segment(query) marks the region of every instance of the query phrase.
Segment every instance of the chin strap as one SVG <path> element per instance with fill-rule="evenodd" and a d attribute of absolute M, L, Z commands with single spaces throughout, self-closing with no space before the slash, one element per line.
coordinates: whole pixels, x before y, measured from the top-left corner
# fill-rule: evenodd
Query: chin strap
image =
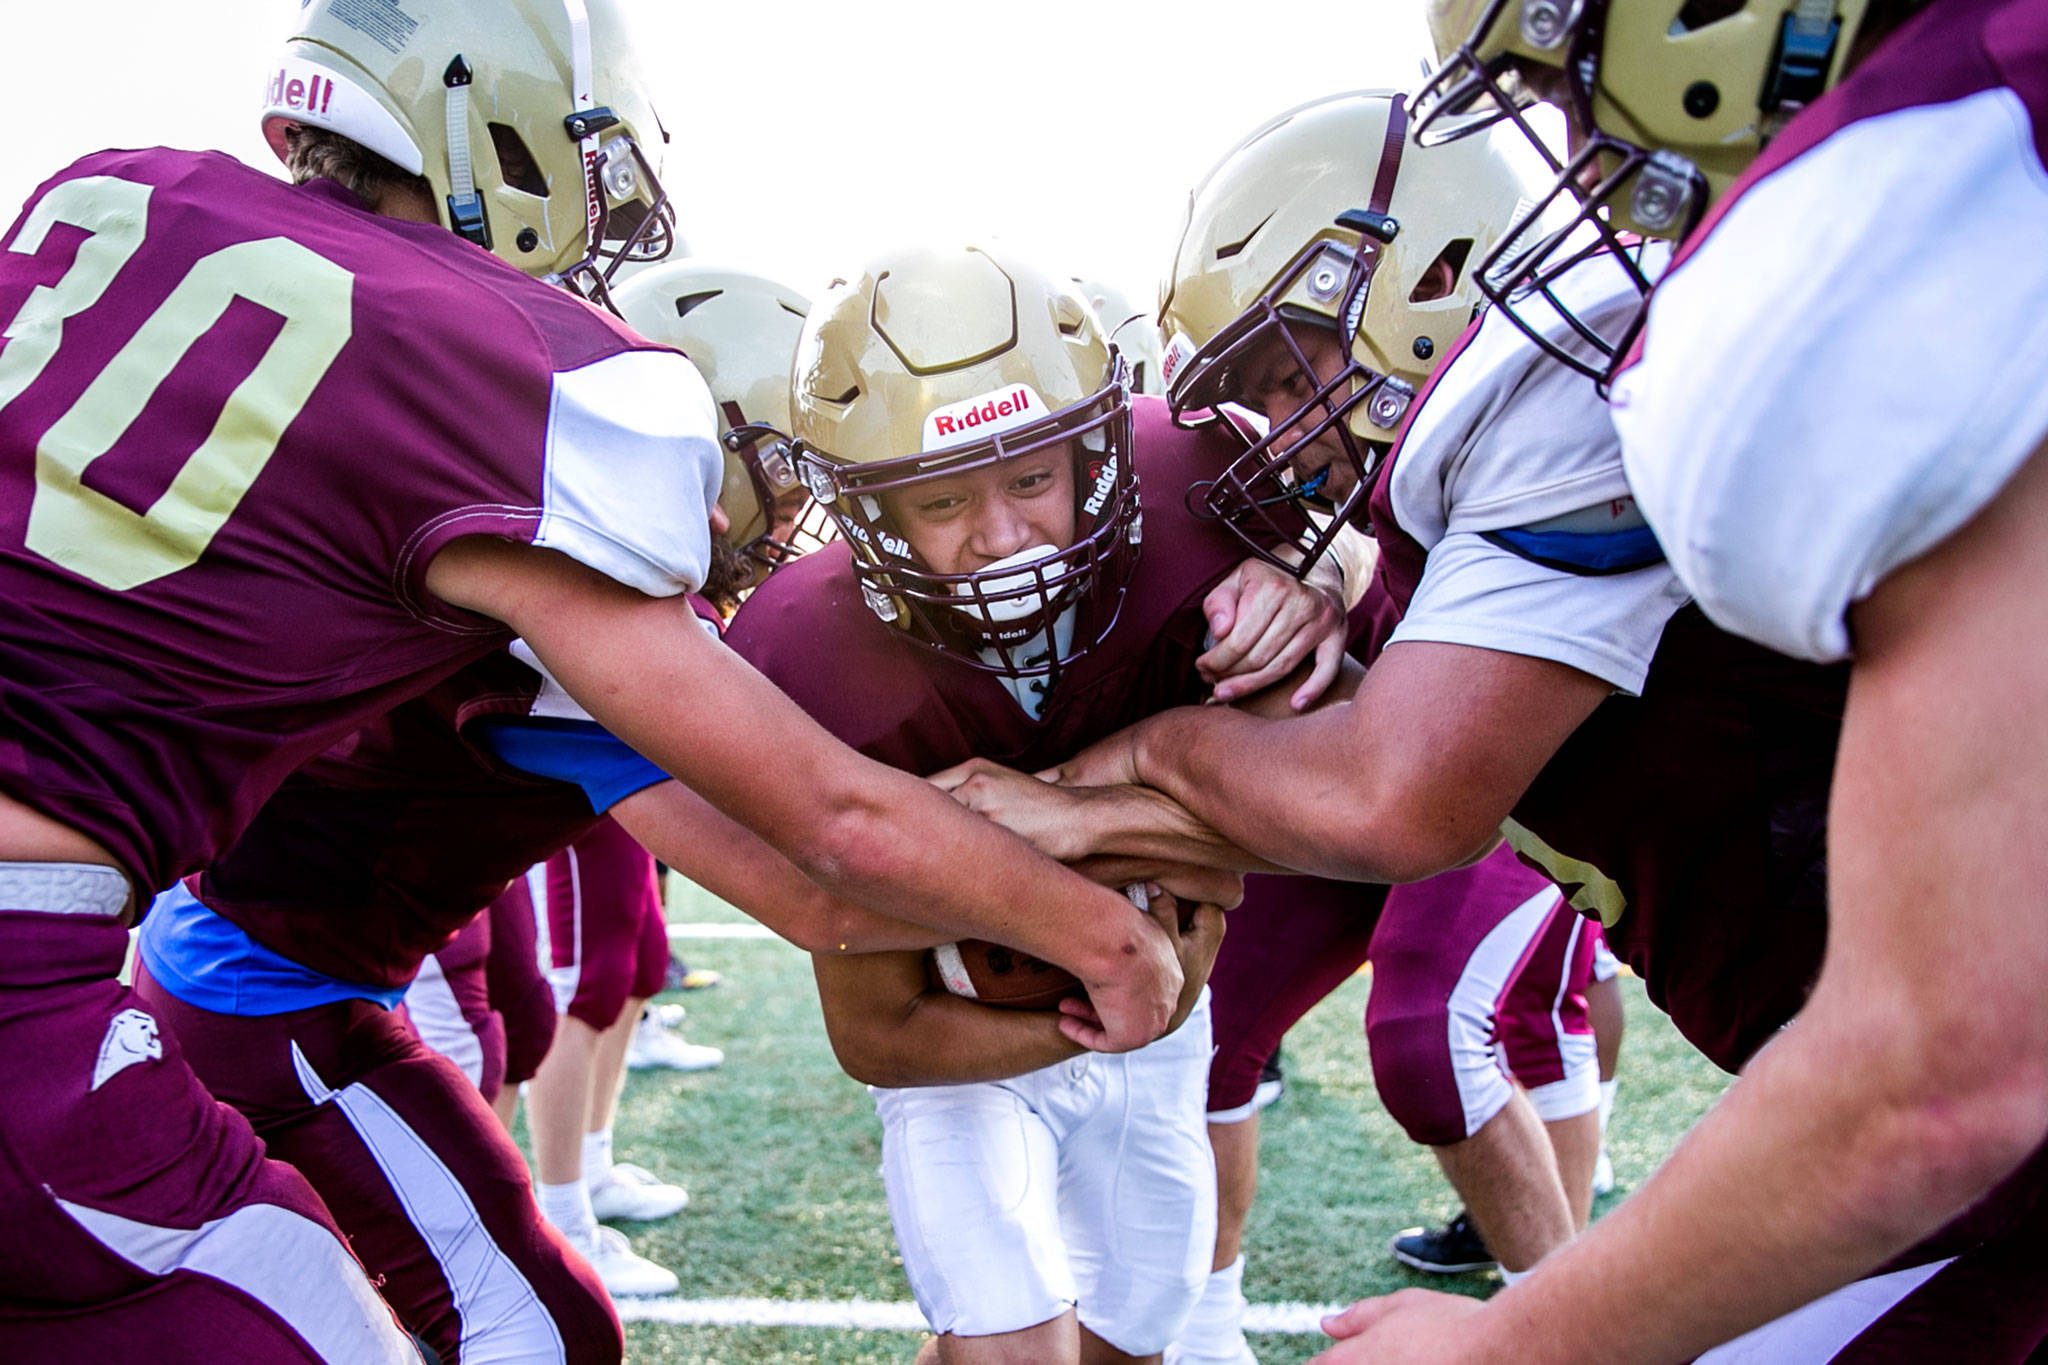
<path fill-rule="evenodd" d="M 492 246 L 481 196 L 476 192 L 469 138 L 469 106 L 473 72 L 463 57 L 458 53 L 444 70 L 446 136 L 448 151 L 450 192 L 448 196 L 449 226 L 460 236 L 487 250 Z"/>

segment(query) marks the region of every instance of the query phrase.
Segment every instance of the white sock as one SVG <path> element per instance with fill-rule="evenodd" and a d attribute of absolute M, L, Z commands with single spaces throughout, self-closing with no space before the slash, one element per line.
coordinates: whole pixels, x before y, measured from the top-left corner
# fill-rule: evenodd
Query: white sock
<path fill-rule="evenodd" d="M 580 1180 L 559 1184 L 535 1183 L 536 1196 L 543 1217 L 563 1233 L 573 1246 L 584 1247 L 594 1235 L 596 1224 L 587 1186 Z"/>
<path fill-rule="evenodd" d="M 583 1183 L 593 1191 L 608 1183 L 613 1162 L 613 1128 L 608 1126 L 600 1130 L 586 1133 L 583 1138 L 582 1150 Z"/>
<path fill-rule="evenodd" d="M 1201 1297 L 1175 1342 L 1173 1354 L 1177 1359 L 1195 1361 L 1238 1361 L 1251 1358 L 1242 1328 L 1246 1302 L 1242 1292 L 1242 1280 L 1245 1264 L 1242 1254 L 1228 1266 L 1212 1271 L 1205 1281 Z"/>
<path fill-rule="evenodd" d="M 1512 1271 L 1503 1266 L 1499 1266 L 1498 1271 L 1505 1285 L 1512 1285 L 1533 1273 L 1534 1267 L 1521 1271 Z"/>
<path fill-rule="evenodd" d="M 1599 1082 L 1599 1100 L 1598 1109 L 1600 1134 L 1604 1141 L 1618 1089 L 1618 1079 Z"/>

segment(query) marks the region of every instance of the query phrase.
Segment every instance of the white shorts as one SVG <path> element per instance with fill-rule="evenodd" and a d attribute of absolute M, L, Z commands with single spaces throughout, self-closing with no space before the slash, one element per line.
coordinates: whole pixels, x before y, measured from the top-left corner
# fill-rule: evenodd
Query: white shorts
<path fill-rule="evenodd" d="M 1212 1259 L 1216 1225 L 1215 1173 L 1203 1115 L 1212 1038 L 1208 989 L 1178 1031 L 1134 1053 L 1084 1056 L 1002 1082 L 872 1090 L 883 1127 L 883 1173 L 894 1226 L 913 1296 L 934 1332 L 974 1337 L 1023 1330 L 1077 1307 L 1080 1323 L 1109 1344 L 1134 1356 L 1160 1352 L 1174 1339 L 1200 1296 Z"/>

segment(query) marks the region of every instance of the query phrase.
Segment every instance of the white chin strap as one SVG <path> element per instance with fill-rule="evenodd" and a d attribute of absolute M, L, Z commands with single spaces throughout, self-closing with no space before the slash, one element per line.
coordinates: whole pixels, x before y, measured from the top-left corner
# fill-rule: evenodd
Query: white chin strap
<path fill-rule="evenodd" d="M 1030 565 L 1061 554 L 1058 546 L 1043 544 L 1028 548 L 989 564 L 979 572 L 975 584 L 954 584 L 951 591 L 961 600 L 952 604 L 954 609 L 973 619 L 993 624 L 1006 624 L 1031 615 L 1042 608 L 1043 598 L 1027 595 L 1038 582 L 1037 574 L 1027 571 L 1004 575 L 1002 570 Z M 980 589 L 981 597 L 976 597 L 975 588 Z"/>

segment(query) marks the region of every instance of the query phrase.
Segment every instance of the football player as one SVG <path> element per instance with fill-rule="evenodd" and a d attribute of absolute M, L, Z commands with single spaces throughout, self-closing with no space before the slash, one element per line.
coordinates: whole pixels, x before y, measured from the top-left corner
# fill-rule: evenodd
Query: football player
<path fill-rule="evenodd" d="M 528 877 L 514 877 L 496 899 L 443 947 L 422 959 L 418 975 L 407 988 L 402 1004 L 419 1039 L 456 1065 L 511 1132 L 520 1086 L 534 1075 L 552 1043 L 557 1019 L 553 994 L 538 962 L 538 927 Z"/>
<path fill-rule="evenodd" d="M 1850 663 L 1850 690 L 1834 787 L 1828 960 L 1798 1025 L 1762 1054 L 1670 1162 L 1608 1223 L 1487 1317 L 1429 1336 L 1409 1315 L 1455 1312 L 1437 1304 L 1406 1305 L 1363 1339 L 1368 1351 L 1449 1350 L 1567 1330 L 1603 1359 L 1678 1359 L 1745 1328 L 1752 1332 L 1701 1359 L 2027 1359 L 2048 1332 L 2039 1147 L 2048 1128 L 2048 1020 L 2039 989 L 2048 935 L 2011 919 L 2044 891 L 2033 847 L 2048 822 L 2041 792 L 2041 520 L 2048 507 L 2042 367 L 2048 360 L 2048 281 L 2037 246 L 2048 212 L 2040 130 L 2048 107 L 2048 25 L 2039 6 L 1990 0 L 1935 0 L 1935 4 L 1731 4 L 1692 8 L 1615 3 L 1595 26 L 1579 9 L 1502 5 L 1440 7 L 1432 20 L 1466 91 L 1511 77 L 1562 106 L 1596 186 L 1575 191 L 1602 227 L 1687 237 L 1611 387 L 1628 478 L 1681 580 L 1717 624 L 1800 659 Z M 1969 964 L 1964 983 L 1931 981 L 1924 964 L 1951 951 Z M 1970 1212 L 1928 1241 L 1910 1244 L 1969 1204 Z"/>
<path fill-rule="evenodd" d="M 1825 943 L 1825 811 L 1847 679 L 1845 669 L 1787 659 L 1713 627 L 1692 605 L 1633 504 L 1612 424 L 1592 385 L 1554 352 L 1599 365 L 1595 341 L 1633 316 L 1661 249 L 1623 243 L 1633 255 L 1574 250 L 1510 311 L 1493 307 L 1458 337 L 1459 320 L 1418 309 L 1402 261 L 1405 230 L 1372 248 L 1361 205 L 1330 202 L 1325 221 L 1362 224 L 1336 240 L 1348 333 L 1247 289 L 1237 323 L 1190 343 L 1170 385 L 1171 402 L 1197 413 L 1235 398 L 1266 413 L 1271 432 L 1230 492 L 1239 522 L 1284 533 L 1304 490 L 1369 517 L 1380 547 L 1379 578 L 1405 613 L 1349 706 L 1280 721 L 1216 708 L 1164 712 L 1063 767 L 1066 779 L 1098 790 L 1029 789 L 1039 811 L 1005 817 L 1063 856 L 1160 845 L 1176 824 L 1163 792 L 1223 838 L 1284 864 L 1337 876 L 1412 879 L 1471 858 L 1500 833 L 1610 929 L 1610 940 L 1687 1037 L 1724 1069 L 1739 1070 L 1803 1005 Z M 1394 429 L 1370 423 L 1370 405 L 1392 387 L 1394 362 L 1426 347 L 1446 357 Z M 1249 204 L 1245 223 L 1210 249 L 1222 257 L 1265 211 Z M 1298 514 L 1291 527 L 1312 550 L 1327 533 Z M 1437 136 L 1485 116 L 1440 114 Z M 1487 1323 L 1509 1328 L 1517 1285 Z M 1422 1299 L 1445 1316 L 1470 1310 Z"/>
<path fill-rule="evenodd" d="M 411 1358 L 305 1181 L 266 1157 L 244 1119 L 207 1099 L 176 1050 L 118 981 L 132 902 L 211 862 L 293 770 L 380 713 L 520 635 L 652 757 L 690 779 L 826 880 L 957 933 L 988 933 L 1078 970 L 1101 1020 L 1071 1026 L 1096 1046 L 1135 1047 L 1166 1025 L 1182 980 L 1171 936 L 1109 892 L 1051 864 L 918 782 L 849 753 L 709 639 L 677 598 L 703 580 L 721 464 L 709 398 L 689 365 L 534 274 L 563 275 L 598 293 L 619 258 L 658 249 L 663 218 L 650 150 L 660 133 L 633 77 L 608 0 L 506 5 L 422 0 L 384 23 L 349 5 L 308 4 L 271 84 L 271 132 L 301 185 L 286 185 L 217 154 L 156 150 L 93 154 L 40 186 L 0 249 L 0 500 L 10 513 L 0 536 L 0 858 L 9 952 L 0 1039 L 10 1236 L 0 1259 L 0 1333 L 11 1357 L 202 1353 L 212 1359 Z M 768 735 L 805 780 L 770 790 L 751 780 Z"/>
<path fill-rule="evenodd" d="M 843 541 L 773 574 L 734 617 L 730 643 L 832 731 L 865 753 L 910 772 L 930 772 L 976 756 L 1041 767 L 1140 715 L 1206 695 L 1218 586 L 1247 617 L 1246 578 L 1306 592 L 1277 570 L 1245 557 L 1235 537 L 1188 512 L 1186 497 L 1229 438 L 1174 428 L 1157 400 L 1129 396 L 1127 369 L 1080 292 L 1009 257 L 974 248 L 886 254 L 831 290 L 807 322 L 795 366 L 794 424 L 801 473 L 840 528 Z M 938 985 L 922 952 L 816 958 L 827 1028 L 842 1066 L 874 1089 L 884 1132 L 884 1175 L 907 1276 L 944 1361 L 1156 1359 L 1193 1307 L 1210 1265 L 1216 1188 L 1201 1118 L 1210 1045 L 1204 977 L 1220 924 L 1209 906 L 1191 920 L 1186 1023 L 1151 1047 L 1111 1060 L 1080 1056 L 1053 1010 L 997 1009 Z M 1119 881 L 1143 878 L 1145 863 L 1131 859 Z"/>
<path fill-rule="evenodd" d="M 583 1260 L 612 1294 L 668 1293 L 678 1280 L 596 1221 L 600 1212 L 639 1212 L 660 1191 L 606 1190 L 583 1150 L 602 1021 L 618 1021 L 634 988 L 634 945 L 654 892 L 642 849 L 640 899 L 609 887 L 620 951 L 600 950 L 568 893 L 550 897 L 550 921 L 563 944 L 572 1054 L 539 1087 L 575 1088 L 558 1112 L 533 1116 L 541 1211 L 582 1259 L 541 1230 L 521 1159 L 452 1068 L 416 1044 L 388 1009 L 430 952 L 532 864 L 595 834 L 612 854 L 636 836 L 722 895 L 747 894 L 769 923 L 815 949 L 935 942 L 935 936 L 832 899 L 756 839 L 730 827 L 679 782 L 617 745 L 537 672 L 502 652 L 472 665 L 353 736 L 292 776 L 233 847 L 201 874 L 162 898 L 143 926 L 137 993 L 177 1034 L 197 1075 L 320 1191 L 407 1326 L 449 1360 L 479 1352 L 570 1348 L 574 1358 L 616 1358 L 617 1327 Z M 771 281 L 690 261 L 657 267 L 618 290 L 618 302 L 699 359 L 728 435 L 787 425 L 787 373 L 803 311 L 801 297 Z M 743 523 L 787 547 L 796 506 L 762 507 L 747 468 L 760 456 L 744 439 L 728 456 L 730 484 L 747 489 Z M 657 971 L 667 962 L 665 936 L 652 954 Z M 711 630 L 717 613 L 693 598 Z M 566 1131 L 539 1135 L 552 1115 Z"/>
<path fill-rule="evenodd" d="M 1432 1146 L 1487 1241 L 1463 1224 L 1396 1237 L 1393 1253 L 1418 1269 L 1460 1271 L 1500 1262 L 1512 1277 L 1583 1227 L 1589 1208 L 1597 1091 L 1581 987 L 1585 968 L 1582 924 L 1545 880 L 1502 850 L 1474 867 L 1395 889 L 1306 878 L 1253 877 L 1212 975 L 1216 1045 L 1207 1101 L 1221 1194 L 1216 1264 L 1202 1304 L 1170 1355 L 1177 1362 L 1248 1360 L 1241 1329 L 1242 1230 L 1255 1192 L 1259 1123 L 1252 1101 L 1261 1065 L 1290 1026 L 1369 958 L 1375 976 L 1365 1027 L 1381 1101 L 1414 1140 Z M 1452 266 L 1488 246 L 1513 217 L 1525 180 L 1500 149 L 1481 140 L 1435 149 L 1402 148 L 1393 160 L 1357 154 L 1399 144 L 1406 122 L 1388 93 L 1359 92 L 1320 100 L 1263 124 L 1221 160 L 1192 195 L 1162 319 L 1169 332 L 1206 338 L 1238 320 L 1250 298 L 1285 280 L 1303 286 L 1274 298 L 1287 313 L 1338 325 L 1349 261 L 1320 245 L 1360 231 L 1339 221 L 1345 208 L 1399 222 L 1404 247 L 1399 284 L 1415 309 L 1452 320 L 1469 315 L 1477 292 Z M 1292 524 L 1258 527 L 1224 498 L 1258 455 L 1233 462 L 1207 490 L 1207 508 L 1264 553 L 1310 530 L 1296 499 L 1269 505 Z M 1356 651 L 1369 657 L 1393 622 L 1391 604 L 1377 591 L 1359 609 Z M 1432 356 L 1411 350 L 1398 385 L 1409 390 L 1429 372 Z M 1360 415 L 1383 427 L 1399 420 L 1399 404 Z M 1343 518 L 1317 514 L 1338 541 L 1350 533 Z"/>

